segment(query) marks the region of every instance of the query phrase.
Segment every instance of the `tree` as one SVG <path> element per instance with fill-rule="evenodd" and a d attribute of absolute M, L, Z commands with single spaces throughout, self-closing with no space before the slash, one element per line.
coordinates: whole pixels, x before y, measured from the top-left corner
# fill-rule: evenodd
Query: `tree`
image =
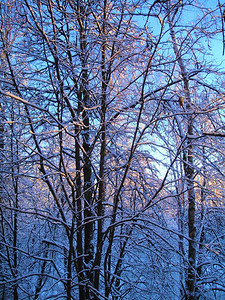
<path fill-rule="evenodd" d="M 214 272 L 212 284 L 207 270 L 218 268 L 222 274 L 224 269 L 221 256 L 215 255 L 214 238 L 221 243 L 223 239 L 219 234 L 219 228 L 211 231 L 208 225 L 212 219 L 216 226 L 223 223 L 223 208 L 217 205 L 219 213 L 211 212 L 215 198 L 219 200 L 223 192 L 208 174 L 207 169 L 223 182 L 223 174 L 218 171 L 223 143 L 213 148 L 213 139 L 204 134 L 201 125 L 206 120 L 213 120 L 209 125 L 217 128 L 223 124 L 220 108 L 223 104 L 223 91 L 216 87 L 211 88 L 206 79 L 209 69 L 198 66 L 205 61 L 196 45 L 206 46 L 203 39 L 212 37 L 214 11 L 199 8 L 189 1 L 86 1 L 36 1 L 22 0 L 4 3 L 8 21 L 1 16 L 1 29 L 2 51 L 4 58 L 4 83 L 0 89 L 5 109 L 2 124 L 9 138 L 4 144 L 3 152 L 11 154 L 3 161 L 4 173 L 8 179 L 4 184 L 9 205 L 1 204 L 3 259 L 8 271 L 2 280 L 5 289 L 9 294 L 14 288 L 14 299 L 28 298 L 35 299 L 59 298 L 74 299 L 154 299 L 158 298 L 191 299 L 201 298 L 204 292 L 212 298 L 215 289 L 222 290 L 216 294 L 222 296 L 223 284 Z M 185 9 L 197 8 L 202 17 L 190 26 L 185 23 Z M 9 40 L 6 35 L 8 25 L 12 34 Z M 216 72 L 210 76 L 217 77 Z M 206 253 L 208 261 L 203 258 Z"/>

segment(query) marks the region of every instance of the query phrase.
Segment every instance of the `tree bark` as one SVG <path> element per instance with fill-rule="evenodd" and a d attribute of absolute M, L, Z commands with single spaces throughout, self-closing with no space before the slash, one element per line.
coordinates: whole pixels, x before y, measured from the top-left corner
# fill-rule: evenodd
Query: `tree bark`
<path fill-rule="evenodd" d="M 169 2 L 168 5 L 168 19 L 169 23 L 170 35 L 172 40 L 173 48 L 181 73 L 181 77 L 183 81 L 185 98 L 184 101 L 184 108 L 187 113 L 187 127 L 186 142 L 186 146 L 184 150 L 184 157 L 183 162 L 187 188 L 188 208 L 188 230 L 189 234 L 188 245 L 188 266 L 186 282 L 186 295 L 187 300 L 192 300 L 196 299 L 196 235 L 195 212 L 195 205 L 196 200 L 195 197 L 194 178 L 195 174 L 194 161 L 194 156 L 192 136 L 193 136 L 193 117 L 191 113 L 191 95 L 190 93 L 188 76 L 181 54 L 176 38 L 176 33 L 175 35 L 173 20 L 178 10 L 177 8 L 174 13 L 173 17 Z"/>

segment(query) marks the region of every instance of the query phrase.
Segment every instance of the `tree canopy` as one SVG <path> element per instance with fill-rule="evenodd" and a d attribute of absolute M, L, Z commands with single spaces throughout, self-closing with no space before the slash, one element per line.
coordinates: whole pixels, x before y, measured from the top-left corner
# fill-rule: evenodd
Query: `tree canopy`
<path fill-rule="evenodd" d="M 224 108 L 225 104 L 224 19 L 224 4 L 219 1 L 171 0 L 106 0 L 102 1 L 80 0 L 2 0 L 0 4 L 0 167 L 0 292 L 2 299 L 78 299 L 82 300 L 125 299 L 225 299 L 225 211 L 224 207 L 225 141 Z"/>

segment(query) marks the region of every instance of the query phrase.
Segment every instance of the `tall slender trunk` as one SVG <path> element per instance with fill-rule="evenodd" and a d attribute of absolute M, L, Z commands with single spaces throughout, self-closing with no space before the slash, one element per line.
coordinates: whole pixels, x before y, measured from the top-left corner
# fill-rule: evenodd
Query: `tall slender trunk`
<path fill-rule="evenodd" d="M 80 37 L 81 63 L 81 85 L 78 94 L 78 105 L 81 109 L 83 126 L 82 130 L 83 146 L 83 156 L 84 160 L 83 169 L 84 181 L 83 185 L 84 201 L 83 210 L 84 208 L 84 218 L 83 222 L 84 228 L 84 258 L 86 273 L 86 278 L 89 284 L 86 287 L 86 292 L 85 299 L 90 299 L 91 295 L 89 285 L 92 286 L 94 285 L 93 278 L 93 273 L 92 269 L 94 254 L 94 222 L 92 208 L 93 210 L 93 191 L 92 174 L 91 155 L 90 132 L 90 112 L 86 109 L 91 107 L 88 89 L 88 85 L 87 58 L 88 57 L 87 50 L 86 21 L 87 16 L 87 12 L 84 7 L 81 3 L 77 4 L 78 13 L 79 33 Z"/>
<path fill-rule="evenodd" d="M 195 205 L 196 199 L 195 199 L 194 176 L 195 171 L 194 164 L 193 133 L 193 116 L 191 113 L 192 110 L 191 105 L 191 95 L 190 93 L 188 76 L 181 54 L 176 38 L 176 33 L 175 35 L 173 20 L 178 10 L 177 9 L 172 17 L 171 12 L 170 3 L 168 3 L 168 17 L 170 34 L 172 41 L 173 48 L 181 73 L 181 77 L 183 81 L 185 101 L 184 106 L 185 111 L 187 114 L 187 127 L 186 142 L 186 146 L 184 150 L 184 169 L 186 181 L 187 188 L 188 208 L 188 230 L 189 234 L 188 245 L 188 266 L 186 282 L 186 300 L 192 300 L 196 299 L 196 235 L 195 212 Z"/>
<path fill-rule="evenodd" d="M 14 194 L 13 205 L 13 217 L 12 221 L 13 227 L 12 225 L 13 231 L 13 244 L 12 271 L 13 277 L 14 275 L 15 282 L 13 290 L 13 298 L 14 300 L 18 300 L 17 282 L 18 264 L 17 242 L 18 236 L 18 190 L 19 192 L 18 186 L 18 182 L 19 168 L 18 161 L 19 155 L 18 144 L 15 138 L 14 124 L 13 123 L 10 127 L 11 133 L 10 148 L 11 154 L 11 174 L 13 189 Z M 11 118 L 14 122 L 14 113 L 12 110 L 12 114 Z"/>
<path fill-rule="evenodd" d="M 187 299 L 192 300 L 196 299 L 195 293 L 196 291 L 196 240 L 195 242 L 196 237 L 195 216 L 195 200 L 194 181 L 194 177 L 193 154 L 193 147 L 191 139 L 188 139 L 187 144 L 187 158 L 184 162 L 185 171 L 185 175 L 187 179 L 188 201 L 188 227 L 189 231 L 188 252 L 188 266 L 187 283 L 186 281 L 187 287 Z M 193 136 L 193 126 L 192 122 L 189 122 L 188 129 L 188 134 Z"/>
<path fill-rule="evenodd" d="M 184 240 L 184 197 L 183 192 L 184 188 L 183 181 L 181 180 L 180 185 L 181 186 L 177 187 L 177 195 L 178 217 L 178 230 L 180 234 L 178 238 L 179 238 L 178 242 L 179 252 L 180 272 L 179 270 L 180 278 L 180 296 L 181 298 L 184 292 L 183 288 L 185 279 L 184 267 L 185 263 L 185 259 Z"/>
<path fill-rule="evenodd" d="M 205 161 L 206 157 L 205 152 L 205 146 L 202 147 L 203 166 L 203 181 L 201 185 L 201 199 L 200 197 L 201 202 L 200 203 L 201 205 L 200 210 L 201 208 L 200 215 L 200 220 L 201 222 L 200 227 L 199 246 L 199 252 L 201 256 L 202 252 L 202 251 L 204 247 L 203 245 L 205 238 L 205 230 L 204 223 L 205 213 L 206 195 L 206 187 L 207 183 L 206 174 L 206 168 Z M 198 261 L 197 274 L 199 279 L 201 278 L 202 274 L 202 264 L 201 257 L 198 257 Z"/>
<path fill-rule="evenodd" d="M 101 59 L 102 81 L 101 107 L 101 127 L 100 138 L 101 142 L 100 153 L 100 159 L 99 182 L 99 191 L 97 209 L 98 221 L 97 226 L 98 224 L 97 233 L 97 249 L 95 261 L 95 279 L 94 286 L 96 290 L 99 290 L 99 282 L 101 258 L 101 251 L 100 251 L 102 243 L 103 220 L 102 217 L 104 212 L 103 209 L 103 203 L 105 199 L 105 167 L 106 145 L 106 126 L 105 122 L 106 112 L 106 93 L 108 85 L 107 73 L 106 68 L 106 18 L 107 4 L 107 0 L 104 0 L 102 27 L 102 31 L 103 39 L 101 50 Z M 96 300 L 99 298 L 95 295 L 94 299 Z"/>
<path fill-rule="evenodd" d="M 83 285 L 84 274 L 83 273 L 84 268 L 83 257 L 83 236 L 82 229 L 83 219 L 82 215 L 81 186 L 81 173 L 80 152 L 80 148 L 79 143 L 77 139 L 79 138 L 79 126 L 76 125 L 75 128 L 76 139 L 75 146 L 75 150 L 76 170 L 77 172 L 75 185 L 76 191 L 76 204 L 74 203 L 76 206 L 77 222 L 77 226 L 76 230 L 77 234 L 77 271 L 78 275 L 79 293 L 79 299 L 87 299 L 85 298 L 86 296 L 85 289 Z"/>

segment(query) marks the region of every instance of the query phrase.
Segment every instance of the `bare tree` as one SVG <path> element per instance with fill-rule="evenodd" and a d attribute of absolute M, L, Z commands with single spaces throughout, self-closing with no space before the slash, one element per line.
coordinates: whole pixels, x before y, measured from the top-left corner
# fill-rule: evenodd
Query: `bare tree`
<path fill-rule="evenodd" d="M 215 275 L 215 265 L 223 272 L 222 256 L 216 256 L 213 239 L 222 242 L 218 229 L 210 231 L 208 224 L 212 219 L 216 226 L 224 220 L 222 207 L 217 206 L 220 213 L 216 215 L 212 202 L 223 198 L 223 191 L 216 192 L 219 187 L 208 174 L 208 170 L 223 182 L 223 172 L 218 158 L 224 148 L 222 141 L 217 148 L 213 146 L 214 137 L 207 136 L 210 127 L 223 128 L 223 91 L 217 82 L 213 88 L 207 82 L 206 77 L 214 68 L 209 65 L 203 68 L 204 58 L 201 51 L 208 51 L 203 39 L 210 39 L 213 33 L 214 12 L 189 1 L 82 1 L 38 1 L 22 0 L 17 3 L 13 1 L 3 4 L 8 10 L 8 22 L 12 36 L 6 39 L 7 26 L 2 15 L 1 31 L 2 51 L 4 57 L 3 84 L 0 90 L 5 110 L 1 123 L 9 138 L 3 145 L 2 150 L 10 155 L 2 162 L 8 182 L 3 183 L 10 199 L 7 205 L 1 203 L 3 260 L 8 272 L 2 280 L 5 291 L 14 291 L 14 299 L 26 298 L 35 299 L 61 298 L 72 299 L 162 299 L 166 297 L 176 299 L 196 299 L 208 290 L 210 298 L 219 283 L 222 296 L 223 284 Z M 202 16 L 191 25 L 186 24 L 185 9 L 197 9 Z M 213 271 L 214 284 L 210 283 L 209 269 Z M 209 127 L 202 129 L 201 124 L 209 120 Z M 199 51 L 197 45 L 203 45 L 204 50 Z M 210 75 L 218 78 L 218 72 Z M 209 263 L 203 258 L 206 253 Z"/>

